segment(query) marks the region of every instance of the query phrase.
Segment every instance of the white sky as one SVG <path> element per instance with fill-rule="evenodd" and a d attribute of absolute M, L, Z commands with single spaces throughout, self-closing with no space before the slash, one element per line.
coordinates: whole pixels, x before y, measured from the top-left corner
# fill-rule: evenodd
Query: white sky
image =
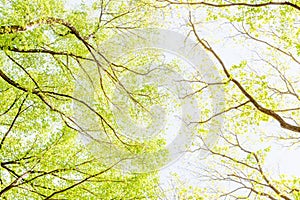
<path fill-rule="evenodd" d="M 254 147 L 258 149 L 270 145 L 272 148 L 267 157 L 265 166 L 267 171 L 273 174 L 272 178 L 276 178 L 278 174 L 285 174 L 289 176 L 293 176 L 300 177 L 300 148 L 296 146 L 290 148 L 284 147 L 275 143 L 266 143 L 262 144 L 258 141 Z M 173 165 L 161 171 L 162 183 L 165 184 L 170 184 L 170 178 L 169 173 L 175 172 L 178 173 L 181 178 L 192 185 L 199 185 L 200 183 L 196 181 L 197 177 L 192 176 L 191 172 L 196 170 L 191 163 L 198 163 L 197 158 L 187 155 Z M 223 44 L 218 46 L 213 46 L 214 50 L 219 54 L 228 67 L 235 64 L 239 64 L 243 58 L 250 56 L 251 52 L 242 47 L 232 45 L 229 41 L 221 42 Z M 201 37 L 206 38 L 210 41 L 217 41 L 225 36 L 233 35 L 229 27 L 224 25 L 220 27 L 218 23 L 217 24 L 200 25 L 198 30 L 201 30 Z M 261 124 L 252 135 L 253 136 L 247 135 L 253 138 L 253 141 L 258 140 L 257 135 L 259 132 L 279 134 L 284 131 L 279 125 L 277 121 L 272 120 L 271 122 Z M 178 24 L 186 22 L 183 19 L 175 17 L 178 15 L 173 14 L 171 18 L 165 20 L 171 22 L 171 29 L 183 32 L 182 29 L 178 29 Z M 291 73 L 300 74 L 298 71 L 291 71 Z M 185 15 L 187 13 L 183 13 L 180 15 Z"/>

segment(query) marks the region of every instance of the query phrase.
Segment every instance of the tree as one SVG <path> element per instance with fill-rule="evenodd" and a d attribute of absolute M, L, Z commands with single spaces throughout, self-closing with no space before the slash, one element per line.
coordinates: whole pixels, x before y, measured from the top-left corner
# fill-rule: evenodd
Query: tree
<path fill-rule="evenodd" d="M 299 147 L 300 117 L 300 91 L 299 76 L 300 52 L 299 37 L 300 33 L 299 20 L 300 4 L 295 1 L 224 1 L 220 0 L 204 1 L 175 1 L 171 0 L 153 1 L 112 0 L 83 3 L 72 9 L 63 1 L 37 1 L 1 0 L 0 15 L 0 96 L 0 196 L 4 199 L 187 199 L 300 199 L 299 177 L 268 168 L 266 161 L 275 146 L 294 148 Z M 215 64 L 222 79 L 212 82 L 206 81 L 204 72 L 184 77 L 176 82 L 190 85 L 182 99 L 196 100 L 200 102 L 197 109 L 201 111 L 199 120 L 187 123 L 195 132 L 196 140 L 186 150 L 187 155 L 201 156 L 191 166 L 192 173 L 188 178 L 197 180 L 202 184 L 190 186 L 179 178 L 170 195 L 166 188 L 160 188 L 157 170 L 146 173 L 135 173 L 122 170 L 124 166 L 137 165 L 135 158 L 141 158 L 158 167 L 165 163 L 164 145 L 168 142 L 158 134 L 147 140 L 139 138 L 144 129 L 135 129 L 135 123 L 150 124 L 157 118 L 154 124 L 159 130 L 164 124 L 164 114 L 155 105 L 176 110 L 180 103 L 170 101 L 170 91 L 160 91 L 158 77 L 188 73 L 181 68 L 186 65 L 180 58 L 173 58 L 155 49 L 138 50 L 114 57 L 112 52 L 118 52 L 122 47 L 152 41 L 146 37 L 125 44 L 112 45 L 112 38 L 120 33 L 122 37 L 133 35 L 136 29 L 154 27 L 170 28 L 169 24 L 176 28 L 180 27 L 187 38 L 197 42 L 198 46 L 206 51 Z M 218 87 L 225 93 L 225 101 L 207 103 Z M 158 82 L 139 86 L 139 79 L 146 79 L 150 77 Z M 211 123 L 223 123 L 222 128 L 215 130 L 208 129 Z M 207 139 L 216 134 L 219 140 L 210 143 Z M 217 109 L 212 109 L 212 104 L 223 104 Z M 123 113 L 126 119 L 122 124 L 119 120 Z M 164 151 L 157 160 L 155 152 Z M 92 95 L 92 100 L 86 98 L 87 93 Z M 122 128 L 128 131 L 127 135 L 122 133 Z M 83 135 L 83 143 L 77 140 Z M 127 120 L 128 115 L 136 121 Z"/>
<path fill-rule="evenodd" d="M 285 174 L 275 169 L 271 170 L 265 161 L 271 149 L 276 147 L 275 142 L 282 148 L 299 146 L 300 117 L 299 96 L 300 89 L 299 80 L 299 16 L 300 7 L 297 1 L 218 1 L 172 1 L 166 0 L 154 5 L 156 8 L 165 9 L 165 13 L 173 9 L 185 9 L 187 22 L 185 26 L 189 27 L 189 36 L 194 38 L 211 56 L 214 60 L 224 78 L 222 85 L 226 93 L 226 108 L 208 116 L 208 120 L 198 121 L 199 125 L 221 114 L 224 118 L 225 123 L 222 130 L 218 130 L 219 138 L 218 144 L 213 147 L 205 145 L 197 147 L 193 152 L 202 151 L 210 152 L 210 156 L 206 159 L 204 167 L 197 164 L 194 171 L 199 175 L 195 178 L 209 183 L 213 187 L 200 188 L 200 193 L 206 199 L 299 199 L 299 177 Z M 225 50 L 234 53 L 240 51 L 244 52 L 237 56 L 226 54 Z M 229 56 L 233 57 L 235 61 L 230 61 Z M 204 83 L 199 80 L 199 85 Z M 208 29 L 214 33 L 208 33 Z M 198 138 L 202 137 L 200 132 Z M 210 88 L 209 83 L 205 83 Z"/>
<path fill-rule="evenodd" d="M 81 127 L 73 120 L 73 113 L 72 102 L 79 102 L 89 108 L 91 107 L 73 96 L 75 86 L 74 81 L 84 62 L 88 60 L 97 63 L 95 59 L 90 59 L 96 54 L 101 54 L 97 49 L 98 44 L 105 41 L 116 32 L 133 29 L 142 26 L 146 26 L 150 21 L 144 11 L 151 8 L 144 7 L 140 8 L 140 3 L 132 1 L 120 3 L 116 1 L 103 1 L 95 2 L 91 5 L 83 4 L 75 9 L 68 9 L 67 4 L 61 1 L 9 1 L 1 0 L 0 41 L 1 56 L 0 63 L 1 112 L 0 119 L 1 126 L 0 147 L 0 199 L 125 199 L 154 198 L 157 194 L 158 177 L 155 172 L 146 174 L 125 173 L 114 167 L 123 161 L 119 159 L 112 163 L 105 163 L 85 146 L 78 141 L 78 133 Z M 110 124 L 109 114 L 99 108 L 95 110 L 107 134 L 115 134 L 115 141 L 122 141 L 126 145 L 122 137 L 118 135 Z M 101 67 L 103 75 L 112 79 L 115 78 L 111 71 L 106 71 Z"/>

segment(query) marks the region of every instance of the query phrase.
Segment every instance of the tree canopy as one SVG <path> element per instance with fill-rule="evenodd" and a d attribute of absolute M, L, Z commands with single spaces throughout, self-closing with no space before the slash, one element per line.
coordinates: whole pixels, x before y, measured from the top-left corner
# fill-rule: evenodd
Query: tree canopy
<path fill-rule="evenodd" d="M 283 167 L 269 164 L 279 163 L 273 152 L 290 152 L 299 150 L 300 138 L 300 5 L 298 1 L 232 0 L 187 1 L 165 0 L 108 0 L 75 2 L 56 0 L 0 0 L 0 197 L 4 199 L 300 199 L 300 174 L 287 173 Z M 174 161 L 168 158 L 176 148 L 176 161 L 187 167 L 188 175 L 182 178 L 178 170 L 171 176 L 174 183 L 166 187 L 161 186 L 160 169 Z M 189 48 L 187 52 L 185 48 L 178 47 L 178 53 L 171 50 L 182 40 Z M 285 166 L 300 166 L 299 158 L 294 156 L 293 163 L 281 163 Z M 202 60 L 197 67 L 189 58 Z M 155 34 L 162 33 L 161 38 L 155 39 Z M 174 32 L 163 32 L 168 29 Z"/>

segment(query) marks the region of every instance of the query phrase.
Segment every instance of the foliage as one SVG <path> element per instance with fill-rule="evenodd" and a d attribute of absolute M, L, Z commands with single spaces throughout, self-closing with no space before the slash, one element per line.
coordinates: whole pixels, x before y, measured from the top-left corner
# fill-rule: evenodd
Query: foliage
<path fill-rule="evenodd" d="M 0 184 L 0 196 L 4 199 L 165 199 L 171 198 L 178 199 L 300 199 L 300 186 L 299 177 L 270 169 L 267 162 L 275 146 L 294 148 L 299 147 L 300 119 L 300 45 L 299 41 L 300 35 L 299 19 L 300 5 L 296 0 L 287 1 L 241 0 L 182 1 L 164 0 L 160 1 L 106 0 L 77 4 L 76 8 L 70 8 L 70 3 L 56 0 L 0 0 Z M 124 57 L 106 59 L 106 52 L 116 49 L 101 49 L 101 45 L 119 33 L 130 34 L 131 30 L 140 28 L 177 26 L 176 22 L 181 23 L 182 32 L 195 41 L 208 53 L 218 69 L 223 81 L 210 83 L 198 77 L 188 77 L 194 91 L 190 95 L 200 100 L 201 120 L 196 123 L 197 137 L 201 142 L 193 144 L 191 153 L 208 152 L 207 158 L 193 163 L 191 178 L 205 184 L 190 186 L 175 176 L 177 185 L 171 188 L 174 195 L 159 187 L 160 180 L 157 171 L 146 173 L 131 173 L 120 170 L 120 166 L 127 165 L 132 157 L 147 155 L 162 149 L 166 142 L 160 135 L 149 141 L 134 140 L 121 134 L 111 104 L 117 103 L 118 96 L 125 95 L 130 106 L 124 105 L 118 112 L 127 114 L 142 124 L 149 124 L 153 119 L 149 110 L 154 103 L 166 107 L 177 103 L 167 101 L 170 95 L 160 93 L 156 86 L 146 85 L 139 88 L 134 87 L 138 77 L 149 73 L 153 61 L 157 62 L 162 56 L 157 51 L 133 52 Z M 74 117 L 74 101 L 83 107 L 77 107 L 93 113 L 101 131 L 106 138 L 105 142 L 92 138 L 93 127 L 80 126 Z M 75 96 L 77 76 L 86 75 L 94 80 L 96 102 L 83 101 L 85 93 Z M 208 90 L 214 91 L 214 87 L 222 87 L 226 97 L 225 102 L 211 102 L 226 104 L 225 110 L 212 110 L 206 100 Z M 222 116 L 224 120 L 223 130 L 215 130 L 220 138 L 214 146 L 206 145 L 204 138 L 209 134 L 207 127 L 212 119 Z M 114 147 L 120 159 L 106 161 L 102 156 Z M 87 145 L 78 141 L 79 132 L 87 134 L 92 142 Z M 175 59 L 167 64 L 168 69 L 178 70 L 183 64 Z M 96 66 L 97 72 L 88 75 L 86 66 Z M 151 165 L 157 165 L 155 155 L 146 158 Z M 81 114 L 83 118 L 93 120 L 90 115 Z M 129 128 L 135 126 L 132 122 L 126 121 Z M 122 90 L 116 94 L 116 87 Z M 163 125 L 162 116 L 155 116 L 160 119 Z M 171 22 L 166 21 L 171 17 Z"/>

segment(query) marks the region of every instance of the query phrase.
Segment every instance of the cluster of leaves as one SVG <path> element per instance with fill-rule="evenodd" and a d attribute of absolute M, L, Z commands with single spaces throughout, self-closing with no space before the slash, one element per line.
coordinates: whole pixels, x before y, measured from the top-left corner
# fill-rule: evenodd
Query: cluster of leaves
<path fill-rule="evenodd" d="M 74 123 L 72 105 L 74 101 L 80 101 L 72 96 L 74 92 L 76 75 L 82 68 L 84 63 L 102 52 L 97 52 L 97 46 L 116 33 L 148 25 L 151 20 L 146 6 L 142 6 L 141 2 L 129 1 L 96 1 L 70 9 L 70 2 L 56 1 L 35 1 L 1 0 L 0 5 L 0 50 L 0 94 L 1 98 L 0 111 L 0 197 L 4 199 L 123 199 L 156 198 L 158 179 L 156 173 L 142 174 L 123 173 L 115 168 L 121 160 L 109 164 L 102 162 L 101 156 L 96 156 L 89 148 L 78 141 L 78 132 L 81 128 Z M 103 129 L 108 128 L 107 134 L 112 134 L 116 131 L 110 125 L 110 113 L 105 111 L 104 100 L 93 106 L 100 117 L 99 121 L 103 124 Z M 106 78 L 112 75 L 112 71 L 101 70 L 101 74 Z M 106 93 L 102 89 L 101 98 Z M 157 145 L 150 147 L 156 149 Z M 138 151 L 137 147 L 132 149 Z"/>

